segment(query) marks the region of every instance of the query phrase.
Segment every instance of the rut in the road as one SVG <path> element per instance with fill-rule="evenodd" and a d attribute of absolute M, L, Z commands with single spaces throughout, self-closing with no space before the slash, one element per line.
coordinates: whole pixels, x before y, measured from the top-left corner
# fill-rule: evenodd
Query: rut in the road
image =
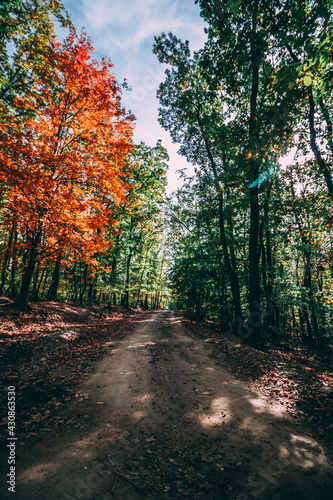
<path fill-rule="evenodd" d="M 50 457 L 46 455 L 44 441 L 36 445 L 30 456 L 31 461 L 20 475 L 20 481 L 25 487 L 24 500 L 49 498 L 77 499 L 76 498 L 133 500 L 141 498 L 176 499 L 287 499 L 329 499 L 332 485 L 331 468 L 321 445 L 291 423 L 281 407 L 274 406 L 234 377 L 214 359 L 214 347 L 184 331 L 181 318 L 171 312 L 161 312 L 141 323 L 130 337 L 118 343 L 107 358 L 99 364 L 96 373 L 80 388 L 91 398 L 72 408 L 71 412 L 86 414 L 86 428 L 56 438 L 48 447 L 53 450 Z"/>

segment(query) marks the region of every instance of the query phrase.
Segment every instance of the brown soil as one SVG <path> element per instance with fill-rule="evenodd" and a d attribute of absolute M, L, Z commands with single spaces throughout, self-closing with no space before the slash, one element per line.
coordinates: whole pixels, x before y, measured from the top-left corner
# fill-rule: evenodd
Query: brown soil
<path fill-rule="evenodd" d="M 3 498 L 14 498 L 18 500 L 63 500 L 84 499 L 91 500 L 180 499 L 184 498 L 213 500 L 282 499 L 327 500 L 332 498 L 333 484 L 332 463 L 327 445 L 302 424 L 296 426 L 283 404 L 277 403 L 255 390 L 254 384 L 238 380 L 228 371 L 226 354 L 220 353 L 216 358 L 216 346 L 199 339 L 188 327 L 185 331 L 183 319 L 172 312 L 160 312 L 138 322 L 137 326 L 119 341 L 109 345 L 108 355 L 99 361 L 95 361 L 94 371 L 76 390 L 76 398 L 58 411 L 57 418 L 64 422 L 64 427 L 42 427 L 21 444 L 17 443 L 17 486 L 15 496 L 4 489 Z"/>

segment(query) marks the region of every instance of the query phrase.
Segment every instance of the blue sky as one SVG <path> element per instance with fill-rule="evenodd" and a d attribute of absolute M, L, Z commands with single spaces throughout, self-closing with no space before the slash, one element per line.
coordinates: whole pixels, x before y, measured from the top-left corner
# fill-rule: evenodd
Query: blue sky
<path fill-rule="evenodd" d="M 185 159 L 177 154 L 178 145 L 172 144 L 168 132 L 161 128 L 157 121 L 159 104 L 155 94 L 160 82 L 164 80 L 164 72 L 166 67 L 158 63 L 156 56 L 151 52 L 155 35 L 170 31 L 183 40 L 189 40 L 191 49 L 196 50 L 202 47 L 206 36 L 204 32 L 205 25 L 200 16 L 199 7 L 191 0 L 64 0 L 64 5 L 70 16 L 78 32 L 84 27 L 87 34 L 91 37 L 95 47 L 94 58 L 110 57 L 115 67 L 114 73 L 119 82 L 126 78 L 133 91 L 124 93 L 123 102 L 127 109 L 131 110 L 136 117 L 136 128 L 134 138 L 136 143 L 143 141 L 150 146 L 154 146 L 159 138 L 167 149 L 170 157 L 168 177 L 168 193 L 180 185 L 176 170 L 188 167 L 191 174 L 192 169 Z M 59 33 L 59 39 L 64 36 Z"/>

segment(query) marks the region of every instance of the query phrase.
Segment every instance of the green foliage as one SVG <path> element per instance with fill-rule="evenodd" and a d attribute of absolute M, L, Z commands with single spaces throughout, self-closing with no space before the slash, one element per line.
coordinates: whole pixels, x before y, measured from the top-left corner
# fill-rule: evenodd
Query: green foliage
<path fill-rule="evenodd" d="M 333 189 L 330 168 L 333 150 L 332 131 L 332 2 L 309 0 L 244 0 L 236 1 L 198 0 L 202 16 L 208 24 L 208 38 L 204 48 L 192 54 L 188 45 L 171 34 L 162 34 L 155 39 L 154 51 L 160 62 L 169 65 L 158 91 L 161 107 L 158 120 L 180 146 L 180 153 L 196 165 L 196 181 L 189 182 L 177 193 L 176 204 L 169 213 L 173 221 L 173 246 L 176 250 L 170 276 L 175 304 L 186 309 L 198 317 L 214 317 L 231 326 L 234 314 L 236 334 L 250 338 L 261 320 L 270 327 L 291 329 L 304 340 L 318 346 L 330 331 L 332 253 L 329 244 Z M 286 171 L 280 169 L 277 160 L 295 146 L 298 152 L 299 164 Z"/>
<path fill-rule="evenodd" d="M 68 15 L 60 1 L 42 0 L 8 0 L 0 3 L 0 102 L 12 105 L 15 97 L 24 95 L 32 90 L 35 76 L 45 75 L 51 70 L 45 54 L 48 50 L 51 37 L 54 31 L 54 19 L 64 27 L 68 27 L 72 25 Z"/>
<path fill-rule="evenodd" d="M 165 253 L 164 229 L 165 223 L 163 212 L 168 154 L 159 140 L 155 147 L 150 147 L 142 142 L 135 147 L 129 159 L 128 170 L 130 174 L 127 179 L 129 186 L 127 197 L 127 203 L 114 208 L 112 225 L 110 225 L 110 248 L 107 254 L 99 255 L 99 263 L 101 270 L 97 272 L 93 280 L 93 287 L 95 295 L 110 303 L 131 307 L 157 308 L 166 306 L 168 299 L 168 293 L 166 275 L 167 261 Z"/>
<path fill-rule="evenodd" d="M 81 219 L 76 220 L 78 242 L 72 249 L 66 248 L 57 233 L 55 240 L 46 245 L 47 253 L 42 258 L 37 258 L 29 290 L 30 298 L 69 299 L 76 301 L 99 301 L 136 307 L 140 305 L 154 308 L 163 306 L 169 301 L 165 273 L 167 264 L 165 256 L 163 229 L 164 223 L 162 210 L 164 197 L 168 156 L 159 140 L 155 147 L 151 148 L 142 143 L 134 148 L 128 160 L 128 165 L 119 173 L 126 182 L 126 193 L 112 192 L 96 184 L 89 175 L 78 183 L 86 194 L 85 199 L 91 201 L 95 208 L 91 216 L 93 222 L 110 221 L 106 237 L 110 246 L 102 253 L 98 248 L 90 261 L 84 251 L 83 244 L 89 243 L 86 237 L 79 241 L 85 230 L 80 225 Z M 41 108 L 42 96 L 53 96 L 53 104 L 63 106 L 63 113 L 58 130 L 60 143 L 66 131 L 72 134 L 79 115 L 83 108 L 76 110 L 76 96 L 71 104 L 69 91 L 61 103 L 61 69 L 54 64 L 53 50 L 61 52 L 61 47 L 52 36 L 54 31 L 54 22 L 60 22 L 62 26 L 73 28 L 61 2 L 57 0 L 10 0 L 0 3 L 0 119 L 2 123 L 3 139 L 2 157 L 6 162 L 6 137 L 13 137 L 13 126 L 9 130 L 8 115 L 18 131 L 24 130 L 27 120 L 34 119 Z M 26 272 L 29 255 L 25 249 L 31 238 L 31 228 L 22 231 L 14 214 L 8 212 L 8 181 L 3 173 L 1 178 L 0 193 L 1 197 L 0 216 L 1 233 L 0 242 L 0 293 L 16 298 L 22 279 Z M 50 170 L 53 181 L 61 185 L 61 174 L 72 175 L 71 188 L 78 182 L 75 175 L 64 169 L 56 175 L 56 168 L 50 160 L 45 162 Z M 29 199 L 33 206 L 38 205 L 39 223 L 42 227 L 49 205 L 49 197 L 45 201 L 46 210 L 32 195 Z M 50 188 L 50 182 L 42 176 L 47 169 L 41 167 L 42 162 L 36 166 L 37 177 Z M 42 157 L 32 133 L 31 139 L 33 160 Z M 113 137 L 111 157 L 124 157 L 126 149 L 116 152 L 116 141 Z M 91 162 L 87 155 L 83 155 L 81 161 L 98 171 L 97 161 Z M 98 197 L 103 197 L 107 211 L 102 214 L 96 204 Z M 79 145 L 84 149 L 88 145 L 87 138 L 78 133 Z M 74 155 L 73 160 L 77 159 L 77 148 L 71 139 L 68 150 Z M 64 224 L 64 232 L 73 234 L 75 226 Z M 101 231 L 96 224 L 90 235 L 98 237 Z M 117 206 L 115 198 L 123 195 L 122 202 Z M 22 181 L 19 170 L 13 165 L 13 170 Z M 84 213 L 82 203 L 76 199 L 78 208 Z M 56 190 L 50 190 L 50 196 L 55 198 Z M 88 47 L 92 48 L 91 40 L 86 37 Z M 34 193 L 39 193 L 38 186 L 33 185 Z M 46 244 L 43 237 L 36 245 Z M 80 56 L 84 60 L 90 55 L 86 53 Z M 102 63 L 106 69 L 108 63 L 105 58 Z M 29 161 L 25 168 L 29 177 Z M 68 200 L 68 215 L 72 211 Z M 94 142 L 103 135 L 100 131 Z M 115 137 L 123 132 L 115 130 Z M 37 92 L 43 87 L 42 95 Z M 47 107 L 45 114 L 51 111 Z"/>

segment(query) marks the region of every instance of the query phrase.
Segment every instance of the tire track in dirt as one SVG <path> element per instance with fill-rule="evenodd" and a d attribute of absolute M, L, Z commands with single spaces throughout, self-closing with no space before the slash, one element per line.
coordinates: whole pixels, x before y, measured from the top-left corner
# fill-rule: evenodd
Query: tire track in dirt
<path fill-rule="evenodd" d="M 21 448 L 18 457 L 20 467 L 16 500 L 44 499 L 131 500 L 151 498 L 166 499 L 230 499 L 234 500 L 261 499 L 330 499 L 333 485 L 332 468 L 323 446 L 305 430 L 292 424 L 284 410 L 233 377 L 223 366 L 223 361 L 214 362 L 214 347 L 185 332 L 180 318 L 173 312 L 161 312 L 140 323 L 132 335 L 116 343 L 110 355 L 97 364 L 95 373 L 81 385 L 80 391 L 91 399 L 72 404 L 62 416 L 68 420 L 67 429 L 61 433 L 42 433 L 30 449 Z"/>

